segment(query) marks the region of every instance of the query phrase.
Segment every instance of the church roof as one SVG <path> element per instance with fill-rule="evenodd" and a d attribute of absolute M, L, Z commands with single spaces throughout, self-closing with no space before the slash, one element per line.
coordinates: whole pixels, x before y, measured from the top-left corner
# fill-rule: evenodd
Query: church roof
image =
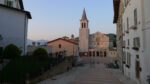
<path fill-rule="evenodd" d="M 86 11 L 85 13 L 85 9 L 84 7 L 82 18 L 81 20 L 87 20 Z"/>

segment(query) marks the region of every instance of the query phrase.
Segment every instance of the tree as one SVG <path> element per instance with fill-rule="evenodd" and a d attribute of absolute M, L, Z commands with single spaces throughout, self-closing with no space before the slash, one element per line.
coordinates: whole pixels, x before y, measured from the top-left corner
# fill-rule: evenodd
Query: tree
<path fill-rule="evenodd" d="M 117 47 L 116 42 L 116 40 L 113 40 L 113 47 Z"/>
<path fill-rule="evenodd" d="M 34 56 L 35 56 L 41 59 L 44 59 L 48 57 L 48 52 L 43 48 L 38 48 L 34 50 L 33 55 Z"/>
<path fill-rule="evenodd" d="M 21 56 L 21 50 L 19 50 L 19 49 L 16 45 L 12 44 L 8 44 L 10 45 L 6 46 L 3 53 L 5 59 L 6 58 L 13 59 L 17 57 Z"/>
<path fill-rule="evenodd" d="M 0 37 L 0 41 L 4 39 L 3 38 L 1 34 Z"/>

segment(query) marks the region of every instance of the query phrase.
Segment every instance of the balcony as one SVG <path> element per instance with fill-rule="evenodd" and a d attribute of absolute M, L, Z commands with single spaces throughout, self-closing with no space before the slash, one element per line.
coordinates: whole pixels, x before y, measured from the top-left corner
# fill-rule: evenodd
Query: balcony
<path fill-rule="evenodd" d="M 140 49 L 138 47 L 134 47 L 131 49 L 138 51 Z"/>
<path fill-rule="evenodd" d="M 133 25 L 135 26 L 131 26 L 130 29 L 135 30 L 137 29 L 137 26 Z"/>

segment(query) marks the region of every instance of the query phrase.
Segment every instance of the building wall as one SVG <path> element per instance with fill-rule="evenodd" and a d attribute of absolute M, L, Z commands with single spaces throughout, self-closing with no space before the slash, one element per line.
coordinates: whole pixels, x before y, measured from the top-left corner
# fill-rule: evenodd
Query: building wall
<path fill-rule="evenodd" d="M 129 0 L 129 2 L 125 8 L 124 7 L 123 20 L 123 32 L 124 34 L 123 41 L 127 42 L 126 43 L 125 48 L 123 50 L 124 54 L 126 57 L 126 64 L 124 64 L 124 74 L 128 77 L 136 81 L 137 83 L 142 84 L 148 84 L 147 79 L 147 75 L 150 75 L 150 69 L 148 63 L 149 65 L 149 59 L 150 59 L 149 55 L 150 47 L 149 43 L 150 41 L 149 36 L 150 36 L 149 32 L 150 32 L 149 28 L 150 26 L 150 19 L 149 14 L 150 16 L 150 12 L 149 10 L 150 6 L 148 5 L 150 2 L 149 0 Z M 127 16 L 129 19 L 129 28 L 132 28 L 130 27 L 134 26 L 134 9 L 137 9 L 137 29 L 133 30 L 133 29 L 129 29 L 129 33 L 126 33 L 127 27 Z M 139 37 L 140 39 L 140 46 L 138 51 L 137 49 L 137 51 L 133 49 L 134 45 L 134 40 L 132 40 L 136 37 Z M 138 60 L 140 63 L 140 68 L 138 69 L 141 69 L 140 74 L 139 72 L 140 76 L 138 79 L 136 76 L 136 70 L 137 72 L 136 63 Z M 127 61 L 130 61 L 130 68 L 126 67 L 127 63 Z M 130 59 L 127 58 L 127 54 L 129 54 L 130 52 Z M 128 45 L 128 40 L 130 40 L 129 43 Z"/>
<path fill-rule="evenodd" d="M 48 43 L 48 46 L 52 46 L 53 48 L 53 53 L 59 52 L 62 51 L 66 51 L 66 56 L 79 56 L 78 53 L 79 55 L 78 49 L 78 45 L 73 44 L 62 40 L 58 40 L 50 43 Z M 61 45 L 61 48 L 59 48 L 59 45 Z"/>
<path fill-rule="evenodd" d="M 125 9 L 123 16 L 123 27 L 124 25 L 123 29 L 124 31 L 122 32 L 126 35 L 123 37 L 123 41 L 127 42 L 126 43 L 125 48 L 122 50 L 125 52 L 126 56 L 126 64 L 124 64 L 124 72 L 126 76 L 138 82 L 140 82 L 141 76 L 138 80 L 138 78 L 136 78 L 136 62 L 138 59 L 141 63 L 142 57 L 142 47 L 143 49 L 142 40 L 142 34 L 141 27 L 142 29 L 141 23 L 142 19 L 141 14 L 141 7 L 140 0 L 130 0 L 126 8 Z M 141 43 L 139 51 L 136 51 L 132 49 L 134 47 L 133 40 L 135 37 L 139 37 L 140 39 L 140 43 Z M 137 23 L 138 21 L 137 29 L 135 30 L 131 30 L 130 27 L 134 25 L 134 9 L 137 8 L 137 15 L 138 19 Z M 127 17 L 129 21 L 129 33 L 126 33 L 127 29 Z M 130 68 L 126 67 L 128 59 L 130 62 Z M 127 58 L 128 53 L 132 54 L 130 55 L 130 59 Z M 136 58 L 136 55 L 139 55 L 139 59 Z M 128 39 L 129 41 L 129 46 L 128 43 Z M 142 68 L 141 64 L 140 62 L 140 65 Z M 140 71 L 140 75 L 142 74 Z"/>
<path fill-rule="evenodd" d="M 38 48 L 44 48 L 48 53 L 49 54 L 53 53 L 52 52 L 52 47 L 50 46 L 44 46 L 40 45 L 42 46 L 28 46 L 27 49 L 27 53 L 29 56 L 33 54 L 34 50 Z"/>
<path fill-rule="evenodd" d="M 16 45 L 16 46 L 22 50 L 22 54 L 24 55 L 27 51 L 26 52 L 27 35 L 28 23 L 28 19 L 25 13 L 18 11 L 13 10 L 6 8 L 0 7 L 0 12 L 1 10 L 0 16 L 1 20 L 0 18 L 0 34 L 2 35 L 3 39 L 0 43 L 0 45 L 2 45 L 4 47 L 11 43 Z"/>
<path fill-rule="evenodd" d="M 80 52 L 88 52 L 89 48 L 89 29 L 87 28 L 80 28 L 79 33 L 79 44 Z"/>
<path fill-rule="evenodd" d="M 143 76 L 144 84 L 148 84 L 146 80 L 147 80 L 147 76 L 150 75 L 150 69 L 149 65 L 150 61 L 149 62 L 150 58 L 150 44 L 149 46 L 150 40 L 150 10 L 149 12 L 150 7 L 149 2 L 150 4 L 150 0 L 143 0 L 144 4 L 143 2 L 144 10 L 144 19 L 145 23 L 144 27 L 143 36 L 145 36 L 144 40 L 143 38 L 144 42 L 142 43 L 145 43 L 144 53 L 143 57 L 144 57 L 143 61 L 143 65 L 141 66 L 144 66 L 143 72 L 144 72 Z"/>
<path fill-rule="evenodd" d="M 97 32 L 95 33 L 91 35 L 90 34 L 89 41 L 89 45 L 90 49 L 97 49 L 95 48 L 100 49 L 105 49 L 109 48 L 109 37 L 99 32 Z"/>

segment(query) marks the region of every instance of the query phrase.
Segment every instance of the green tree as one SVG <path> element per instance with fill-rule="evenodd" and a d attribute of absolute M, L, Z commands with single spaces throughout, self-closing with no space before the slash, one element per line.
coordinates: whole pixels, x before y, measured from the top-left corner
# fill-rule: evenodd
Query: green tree
<path fill-rule="evenodd" d="M 4 52 L 3 51 L 4 58 L 14 59 L 14 58 L 22 56 L 21 55 L 21 50 L 19 50 L 19 49 L 16 45 L 12 44 L 9 44 L 9 45 L 5 47 Z"/>
<path fill-rule="evenodd" d="M 33 55 L 34 56 L 35 56 L 41 59 L 44 59 L 48 57 L 48 52 L 43 48 L 38 48 L 34 50 Z"/>
<path fill-rule="evenodd" d="M 117 47 L 116 42 L 116 40 L 113 40 L 113 47 Z"/>

